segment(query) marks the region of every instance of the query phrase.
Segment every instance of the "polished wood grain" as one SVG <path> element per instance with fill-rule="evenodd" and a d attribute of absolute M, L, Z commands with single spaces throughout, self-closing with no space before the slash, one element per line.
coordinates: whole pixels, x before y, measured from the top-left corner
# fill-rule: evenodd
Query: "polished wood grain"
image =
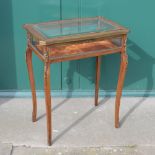
<path fill-rule="evenodd" d="M 26 52 L 26 61 L 28 70 L 30 85 L 31 86 L 32 98 L 33 105 L 32 120 L 34 122 L 36 122 L 37 112 L 37 103 L 36 94 L 35 83 L 33 71 L 32 62 L 32 51 L 30 47 L 28 45 Z"/>
<path fill-rule="evenodd" d="M 108 38 L 106 39 L 94 40 L 92 41 L 88 40 L 81 42 L 70 43 L 66 44 L 61 44 L 63 45 L 58 44 L 54 45 L 46 46 L 46 50 L 49 54 L 49 58 L 51 63 L 67 61 L 80 59 L 92 57 L 105 55 L 119 52 L 122 50 L 121 46 L 115 44 L 112 40 L 112 38 Z M 38 55 L 42 61 L 43 60 L 44 60 L 43 55 L 46 54 L 42 51 L 45 51 L 42 46 L 38 45 L 37 44 L 35 48 L 33 45 L 33 49 L 35 50 L 35 54 L 37 51 L 36 51 L 38 48 Z M 117 37 L 114 39 L 121 40 L 121 36 Z"/>
<path fill-rule="evenodd" d="M 128 30 L 127 29 L 101 17 L 96 17 L 100 20 L 104 20 L 110 23 L 119 29 L 103 32 L 97 33 L 89 33 L 76 35 L 66 36 L 55 38 L 49 39 L 43 36 L 38 32 L 33 29 L 33 24 L 23 26 L 27 30 L 28 36 L 28 44 L 27 42 L 28 47 L 26 51 L 26 59 L 30 82 L 32 92 L 33 108 L 33 112 L 32 119 L 35 123 L 37 112 L 37 106 L 36 95 L 35 84 L 32 65 L 32 49 L 44 64 L 44 81 L 45 101 L 46 105 L 47 125 L 47 137 L 48 145 L 52 145 L 52 113 L 50 82 L 50 64 L 53 63 L 75 60 L 93 57 L 96 57 L 96 64 L 95 97 L 95 106 L 99 105 L 98 104 L 98 96 L 99 88 L 100 74 L 101 56 L 109 54 L 120 53 L 121 57 L 120 69 L 116 93 L 115 110 L 115 127 L 118 128 L 119 126 L 119 119 L 120 103 L 125 76 L 128 62 L 126 50 L 126 46 L 127 34 Z M 121 39 L 120 45 L 114 43 L 112 39 L 117 39 L 117 38 Z M 89 18 L 85 20 L 92 20 Z M 78 20 L 77 18 L 72 20 Z M 65 21 L 61 21 L 62 23 Z M 45 24 L 47 23 L 42 23 Z"/>
<path fill-rule="evenodd" d="M 115 127 L 118 128 L 119 126 L 119 117 L 120 105 L 120 101 L 121 99 L 123 86 L 126 72 L 127 67 L 128 63 L 128 57 L 126 53 L 126 38 L 127 40 L 126 36 L 123 36 L 123 45 L 121 53 L 121 60 L 120 69 L 118 81 L 116 93 L 115 109 Z"/>
<path fill-rule="evenodd" d="M 49 57 L 55 58 L 59 57 L 58 58 L 65 56 L 64 57 L 73 55 L 77 55 L 84 54 L 90 52 L 95 52 L 105 50 L 117 48 L 119 46 L 116 46 L 116 45 L 111 42 L 113 41 L 107 40 L 104 40 L 100 41 L 88 42 L 89 43 L 85 42 L 77 44 L 73 44 L 75 43 L 68 45 L 63 46 L 57 45 L 58 46 L 53 45 L 52 47 L 52 44 L 49 48 Z M 50 49 L 51 47 L 51 51 Z"/>
<path fill-rule="evenodd" d="M 52 122 L 51 117 L 51 99 L 50 84 L 50 64 L 49 62 L 45 62 L 44 67 L 44 86 L 45 98 L 46 108 L 47 124 L 47 131 L 48 145 L 51 145 L 52 143 L 52 124 L 51 120 Z"/>
<path fill-rule="evenodd" d="M 100 76 L 100 72 L 101 60 L 101 56 L 97 56 L 96 59 L 96 76 L 95 89 L 95 106 L 99 105 L 98 104 L 98 96 L 99 88 Z"/>

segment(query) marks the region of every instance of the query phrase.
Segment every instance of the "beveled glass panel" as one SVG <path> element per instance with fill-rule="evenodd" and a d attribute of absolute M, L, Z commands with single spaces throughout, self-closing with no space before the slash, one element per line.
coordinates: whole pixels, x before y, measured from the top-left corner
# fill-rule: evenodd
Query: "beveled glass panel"
<path fill-rule="evenodd" d="M 50 22 L 41 24 L 37 24 L 33 25 L 33 28 L 37 31 L 43 35 L 48 38 L 52 38 L 62 36 L 72 35 L 77 34 L 82 34 L 87 33 L 98 32 L 114 30 L 117 28 L 115 26 L 105 21 L 100 19 L 101 18 L 95 18 L 93 19 L 84 19 L 68 20 L 62 21 Z"/>

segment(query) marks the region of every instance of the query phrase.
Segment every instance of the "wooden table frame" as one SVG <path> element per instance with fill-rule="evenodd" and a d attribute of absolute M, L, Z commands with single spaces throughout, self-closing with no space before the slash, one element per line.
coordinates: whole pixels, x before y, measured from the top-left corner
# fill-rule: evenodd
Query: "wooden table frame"
<path fill-rule="evenodd" d="M 26 60 L 29 76 L 30 83 L 32 94 L 33 108 L 32 117 L 32 121 L 35 122 L 37 121 L 37 103 L 36 92 L 34 76 L 32 64 L 32 53 L 34 50 L 34 52 L 44 63 L 44 83 L 45 101 L 46 105 L 47 125 L 47 133 L 48 145 L 52 145 L 52 114 L 51 107 L 52 109 L 51 102 L 51 98 L 50 77 L 50 65 L 51 63 L 67 61 L 71 60 L 84 59 L 82 58 L 96 57 L 96 76 L 95 97 L 95 106 L 99 105 L 98 104 L 99 80 L 100 82 L 100 72 L 101 56 L 104 55 L 116 53 L 120 53 L 121 59 L 119 75 L 118 80 L 116 96 L 115 107 L 115 127 L 118 128 L 119 126 L 119 117 L 120 101 L 122 93 L 122 90 L 126 72 L 128 61 L 126 50 L 127 30 L 123 33 L 116 34 L 120 37 L 122 38 L 122 46 L 119 48 L 115 50 L 108 50 L 103 52 L 97 53 L 92 53 L 87 55 L 70 57 L 54 60 L 50 59 L 48 49 L 46 44 L 45 43 L 40 45 L 42 47 L 43 53 L 43 54 L 39 52 L 38 51 L 34 45 L 33 45 L 31 40 L 32 34 L 31 32 L 27 31 L 28 35 L 27 49 L 26 52 Z M 111 37 L 116 36 L 116 35 L 111 35 Z M 106 38 L 107 36 L 103 37 Z"/>

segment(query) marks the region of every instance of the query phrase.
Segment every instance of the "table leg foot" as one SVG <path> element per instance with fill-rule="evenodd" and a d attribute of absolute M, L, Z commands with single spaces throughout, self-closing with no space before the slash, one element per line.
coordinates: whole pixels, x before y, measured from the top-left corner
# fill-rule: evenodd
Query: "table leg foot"
<path fill-rule="evenodd" d="M 32 113 L 32 122 L 36 122 L 37 121 L 36 114 L 37 113 Z"/>
<path fill-rule="evenodd" d="M 48 141 L 48 146 L 51 146 L 52 145 L 52 141 L 50 141 L 52 140 Z"/>

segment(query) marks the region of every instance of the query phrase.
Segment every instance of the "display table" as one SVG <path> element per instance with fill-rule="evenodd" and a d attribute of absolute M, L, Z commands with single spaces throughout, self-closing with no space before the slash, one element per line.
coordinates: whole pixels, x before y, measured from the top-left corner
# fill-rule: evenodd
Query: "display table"
<path fill-rule="evenodd" d="M 32 92 L 33 107 L 32 119 L 34 123 L 36 121 L 37 109 L 35 82 L 33 73 L 32 62 L 32 50 L 44 63 L 44 86 L 46 107 L 47 123 L 47 132 L 48 144 L 51 145 L 52 143 L 52 136 L 51 103 L 50 73 L 50 64 L 53 63 L 74 60 L 83 59 L 85 58 L 96 57 L 96 75 L 95 98 L 95 106 L 99 105 L 98 104 L 98 94 L 99 88 L 100 72 L 101 56 L 109 54 L 120 53 L 121 58 L 120 69 L 117 88 L 115 107 L 115 127 L 118 128 L 119 126 L 119 114 L 120 102 L 122 91 L 128 60 L 126 52 L 126 44 L 128 29 L 125 28 L 117 24 L 102 17 L 97 17 L 93 18 L 85 18 L 65 20 L 48 22 L 44 23 L 30 24 L 25 24 L 24 27 L 27 32 L 27 42 L 26 59 L 29 76 L 30 83 Z"/>

